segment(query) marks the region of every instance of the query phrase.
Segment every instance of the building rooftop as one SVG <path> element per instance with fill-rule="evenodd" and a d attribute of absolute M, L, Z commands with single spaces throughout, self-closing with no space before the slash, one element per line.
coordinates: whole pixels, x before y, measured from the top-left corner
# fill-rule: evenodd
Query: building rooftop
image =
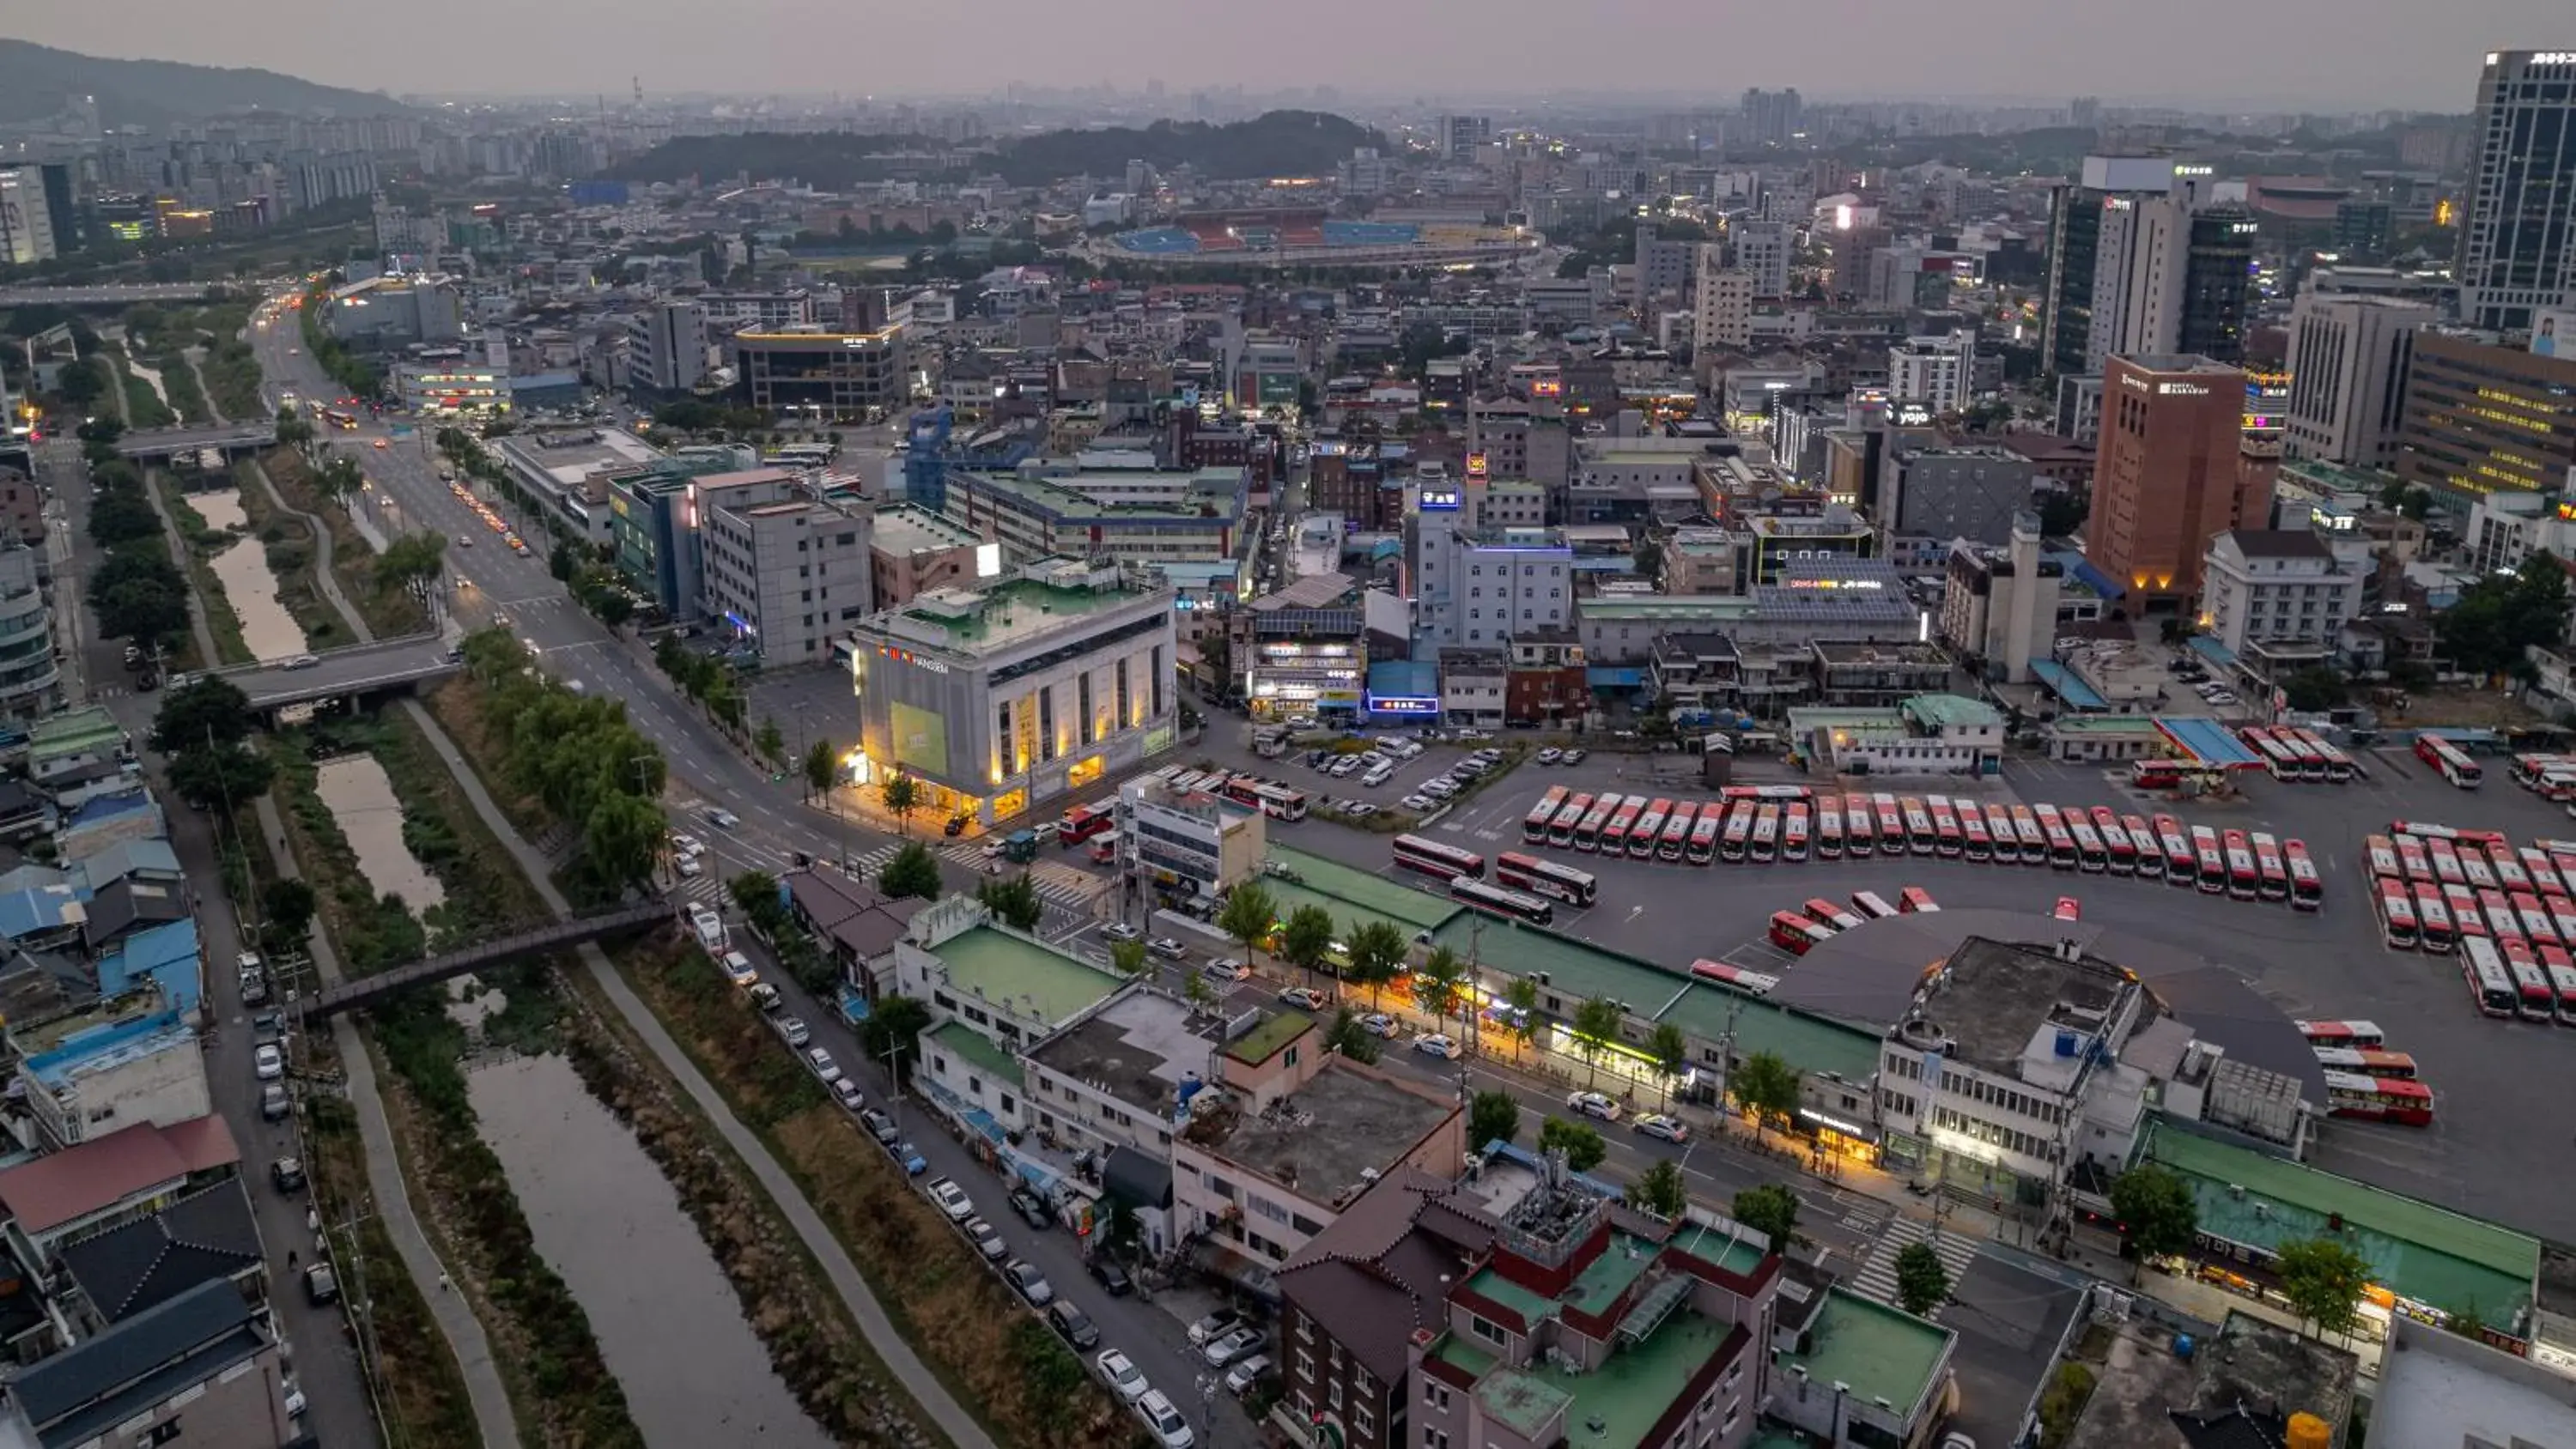
<path fill-rule="evenodd" d="M 1803 1369 L 1811 1381 L 1823 1385 L 1848 1384 L 1856 1401 L 1885 1401 L 1900 1418 L 1907 1418 L 1929 1389 L 1955 1335 L 1948 1329 L 1838 1287 L 1829 1287 L 1805 1340 L 1805 1352 L 1786 1356 L 1782 1369 Z"/>
<path fill-rule="evenodd" d="M 2500 1445 L 2576 1445 L 2576 1407 L 2571 1407 L 2567 1379 L 2545 1367 L 2446 1332 L 2418 1326 L 2401 1318 L 2394 1325 L 2393 1349 L 2383 1355 L 2371 1416 L 2372 1439 L 2387 1444 L 2486 1443 Z"/>
<path fill-rule="evenodd" d="M 1095 569 L 1056 559 L 1023 571 L 1023 576 L 999 581 L 975 590 L 942 589 L 920 595 L 904 605 L 862 622 L 861 630 L 905 642 L 949 650 L 962 655 L 977 655 L 1032 641 L 1092 615 L 1163 592 L 1129 586 L 1115 569 Z M 1030 576 L 1042 566 L 1056 570 L 1049 576 Z"/>
<path fill-rule="evenodd" d="M 1948 656 L 1936 646 L 1916 641 L 1877 642 L 1873 641 L 1839 641 L 1817 640 L 1812 644 L 1821 661 L 1829 666 L 1900 665 L 1922 667 L 1948 667 Z"/>
<path fill-rule="evenodd" d="M 1300 1087 L 1255 1114 L 1224 1110 L 1194 1116 L 1186 1135 L 1190 1141 L 1313 1201 L 1339 1208 L 1398 1163 L 1459 1109 L 1454 1103 L 1430 1091 L 1412 1089 L 1351 1062 L 1333 1058 Z"/>
<path fill-rule="evenodd" d="M 1063 1076 L 1094 1085 L 1127 1104 L 1168 1117 L 1175 1106 L 1184 1077 L 1206 1075 L 1216 1043 L 1210 1031 L 1196 1027 L 1193 1013 L 1181 1003 L 1157 993 L 1130 987 L 1100 1011 L 1033 1047 L 1026 1055 Z"/>
<path fill-rule="evenodd" d="M 2215 1340 L 2199 1342 L 2188 1360 L 2172 1352 L 2170 1331 L 2141 1323 L 2128 1325 L 2113 1337 L 2106 1362 L 2097 1366 L 2095 1391 L 2063 1449 L 2189 1449 L 2211 1441 L 2188 1438 L 2172 1417 L 2176 1412 L 2253 1410 L 2258 1418 L 2306 1411 L 2338 1429 L 2349 1417 L 2358 1365 L 2352 1354 L 2268 1321 L 2230 1311 Z M 2410 1445 L 2438 1443 L 2439 1438 L 2384 1438 L 2374 1416 L 2373 1441 Z"/>
<path fill-rule="evenodd" d="M 254 1320 L 252 1303 L 236 1288 L 225 1282 L 208 1282 L 30 1367 L 11 1385 L 11 1395 L 46 1445 L 96 1443 L 110 1428 L 261 1353 L 271 1342 Z"/>
<path fill-rule="evenodd" d="M 2118 968 L 2089 958 L 2068 961 L 2045 949 L 1970 936 L 1933 978 L 1920 1015 L 1950 1041 L 1949 1056 L 1992 1073 L 2016 1076 L 2039 1032 L 2056 1025 L 2084 1034 L 2102 1030 L 2101 1016 L 2114 1010 L 2126 985 Z"/>
<path fill-rule="evenodd" d="M 145 1189 L 183 1180 L 191 1174 L 240 1163 L 239 1150 L 221 1116 L 208 1116 L 160 1127 L 148 1122 L 131 1125 L 0 1172 L 0 1202 L 28 1233 L 39 1235 L 114 1204 Z"/>
<path fill-rule="evenodd" d="M 1313 1020 L 1301 1013 L 1283 1010 L 1269 1015 L 1243 1034 L 1224 1044 L 1224 1055 L 1249 1064 L 1262 1063 L 1315 1027 Z"/>
<path fill-rule="evenodd" d="M 1127 470 L 1096 470 L 1040 477 L 991 472 L 975 472 L 952 475 L 952 485 L 961 478 L 989 492 L 1010 497 L 1020 505 L 1062 522 L 1180 523 L 1196 528 L 1218 528 L 1239 517 L 1247 471 L 1238 466 L 1201 469 L 1192 475 L 1182 497 L 1176 502 L 1105 502 L 1081 490 L 1087 485 L 1104 490 L 1133 487 L 1141 474 Z"/>
<path fill-rule="evenodd" d="M 1023 1072 L 1019 1059 L 965 1022 L 952 1019 L 939 1023 L 926 1034 L 933 1045 L 954 1054 L 984 1077 L 1015 1087 L 1023 1085 Z"/>
<path fill-rule="evenodd" d="M 2472 1309 L 2489 1322 L 2506 1323 L 2529 1302 L 2542 1255 L 2539 1239 L 2370 1185 L 2158 1124 L 2142 1154 L 2175 1170 L 2195 1192 L 2202 1232 L 2265 1249 L 2296 1240 L 2331 1234 L 2370 1263 L 2373 1281 L 2394 1293 L 2455 1314 Z M 2329 1226 L 2339 1216 L 2341 1231 Z"/>
<path fill-rule="evenodd" d="M 1983 701 L 1950 694 L 1916 695 L 1903 701 L 1899 707 L 1907 717 L 1926 729 L 1965 728 L 2000 728 L 2003 722 L 2001 714 L 1992 706 Z"/>
<path fill-rule="evenodd" d="M 1279 898 L 1301 886 L 1305 892 L 1320 897 L 1339 922 L 1350 916 L 1349 907 L 1358 907 L 1408 926 L 1407 935 L 1438 927 L 1459 914 L 1461 908 L 1445 898 L 1398 883 L 1388 877 L 1276 843 L 1268 850 L 1267 863 L 1273 869 L 1262 881 Z"/>
<path fill-rule="evenodd" d="M 1007 1001 L 1024 1012 L 1033 1007 L 1036 1014 L 1051 1022 L 1066 1020 L 1108 995 L 1121 984 L 1121 978 L 1014 934 L 988 926 L 967 930 L 939 944 L 931 951 L 946 967 L 950 983 L 963 994 L 989 1001 Z"/>
<path fill-rule="evenodd" d="M 2150 373 L 2181 373 L 2204 374 L 2238 373 L 2240 368 L 2204 356 L 2189 354 L 2140 354 L 2136 355 L 2116 355 L 2109 361 Z"/>
<path fill-rule="evenodd" d="M 1561 1409 L 1564 1418 L 1557 1428 L 1567 1449 L 1636 1449 L 1703 1368 L 1724 1351 L 1735 1326 L 1688 1312 L 1675 1314 L 1640 1344 L 1612 1353 L 1597 1369 L 1579 1374 L 1555 1367 L 1507 1370 L 1487 1375 L 1475 1390 L 1485 1411 L 1524 1437 L 1539 1438 Z"/>

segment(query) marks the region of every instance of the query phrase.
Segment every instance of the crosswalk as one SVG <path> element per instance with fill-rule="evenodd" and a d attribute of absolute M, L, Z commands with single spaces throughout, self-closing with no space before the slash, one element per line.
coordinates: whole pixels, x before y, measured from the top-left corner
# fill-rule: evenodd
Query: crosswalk
<path fill-rule="evenodd" d="M 1108 882 L 1061 861 L 1039 860 L 1025 867 L 1041 900 L 1072 913 L 1087 913 Z M 860 878 L 872 881 L 905 846 L 901 841 L 879 845 L 853 858 Z M 953 843 L 934 847 L 934 853 L 949 863 L 980 875 L 988 862 L 979 846 Z"/>
<path fill-rule="evenodd" d="M 1978 1255 L 1976 1242 L 1952 1233 L 1937 1231 L 1908 1215 L 1893 1218 L 1850 1284 L 1863 1295 L 1894 1306 L 1899 1300 L 1896 1259 L 1909 1245 L 1929 1239 L 1938 1258 L 1949 1277 L 1953 1292 Z"/>

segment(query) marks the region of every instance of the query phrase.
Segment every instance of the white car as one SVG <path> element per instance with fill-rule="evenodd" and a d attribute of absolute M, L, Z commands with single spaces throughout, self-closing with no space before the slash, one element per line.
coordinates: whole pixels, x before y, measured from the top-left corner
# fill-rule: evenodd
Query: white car
<path fill-rule="evenodd" d="M 703 865 L 696 855 L 677 855 L 674 868 L 677 875 L 685 879 L 693 879 L 703 874 Z"/>
<path fill-rule="evenodd" d="M 719 949 L 724 945 L 725 933 L 721 916 L 712 908 L 702 905 L 691 907 L 689 918 L 693 930 L 703 946 L 711 952 Z"/>
<path fill-rule="evenodd" d="M 927 1190 L 934 1202 L 951 1221 L 961 1223 L 975 1215 L 973 1204 L 964 1190 L 950 1178 L 942 1177 L 929 1184 Z"/>
<path fill-rule="evenodd" d="M 264 1044 L 256 1049 L 254 1059 L 255 1077 L 259 1080 L 276 1080 L 283 1076 L 283 1058 L 279 1047 L 274 1044 Z"/>
<path fill-rule="evenodd" d="M 1150 1391 L 1150 1385 L 1131 1359 L 1122 1351 L 1114 1348 L 1102 1351 L 1095 1360 L 1096 1367 L 1105 1384 L 1124 1402 L 1132 1405 Z"/>
<path fill-rule="evenodd" d="M 785 1016 L 777 1019 L 773 1027 L 791 1048 L 804 1048 L 810 1040 L 810 1030 L 800 1017 Z"/>
<path fill-rule="evenodd" d="M 1563 752 L 1557 748 L 1542 748 L 1535 757 L 1536 763 L 1542 765 L 1554 765 L 1561 759 Z"/>
<path fill-rule="evenodd" d="M 1103 936 L 1111 941 L 1125 942 L 1138 940 L 1142 934 L 1139 928 L 1126 922 L 1114 922 L 1101 929 Z"/>
<path fill-rule="evenodd" d="M 1398 1035 L 1401 1029 L 1400 1023 L 1391 1015 L 1383 1013 L 1372 1013 L 1360 1018 L 1358 1024 L 1366 1032 L 1384 1038 L 1392 1038 Z"/>
<path fill-rule="evenodd" d="M 722 967 L 730 983 L 737 987 L 747 987 L 757 979 L 755 968 L 749 958 L 739 951 L 727 951 L 721 959 Z"/>
<path fill-rule="evenodd" d="M 1361 776 L 1360 782 L 1364 787 L 1375 788 L 1387 783 L 1394 777 L 1395 771 L 1393 764 L 1386 764 L 1371 768 Z"/>
<path fill-rule="evenodd" d="M 739 817 L 732 812 L 722 808 L 710 808 L 706 813 L 707 820 L 719 828 L 730 831 L 736 829 L 740 823 Z"/>
<path fill-rule="evenodd" d="M 1398 802 L 1402 808 L 1418 812 L 1426 812 L 1436 807 L 1439 802 L 1434 797 L 1418 792 L 1405 797 Z"/>
<path fill-rule="evenodd" d="M 836 1076 L 830 1080 L 830 1086 L 836 1100 L 846 1109 L 853 1112 L 860 1110 L 865 1104 L 863 1095 L 854 1080 L 846 1076 Z"/>
<path fill-rule="evenodd" d="M 1416 1038 L 1411 1045 L 1415 1051 L 1443 1059 L 1454 1058 L 1458 1053 L 1458 1044 L 1454 1038 L 1444 1033 L 1435 1033 Z"/>
<path fill-rule="evenodd" d="M 1149 1390 L 1134 1403 L 1134 1408 L 1150 1430 L 1153 1438 L 1162 1449 L 1193 1449 L 1194 1436 L 1185 1418 L 1161 1390 Z"/>
<path fill-rule="evenodd" d="M 1273 1364 L 1268 1355 L 1258 1353 L 1237 1362 L 1227 1373 L 1223 1383 L 1228 1391 L 1239 1397 L 1245 1394 L 1264 1376 L 1272 1370 Z"/>
<path fill-rule="evenodd" d="M 820 1047 L 809 1047 L 804 1054 L 806 1063 L 819 1079 L 828 1086 L 842 1080 L 842 1073 L 827 1049 Z"/>
<path fill-rule="evenodd" d="M 692 835 L 683 833 L 674 835 L 671 842 L 673 853 L 678 856 L 694 857 L 704 853 L 705 845 Z"/>
<path fill-rule="evenodd" d="M 1252 975 L 1249 966 L 1239 958 L 1221 958 L 1209 961 L 1202 969 L 1202 975 L 1231 982 L 1246 980 Z"/>
<path fill-rule="evenodd" d="M 1359 770 L 1362 766 L 1357 756 L 1347 756 L 1333 762 L 1327 772 L 1335 778 L 1345 778 Z"/>
<path fill-rule="evenodd" d="M 1676 1144 L 1687 1143 L 1689 1135 L 1688 1126 L 1675 1118 L 1664 1114 L 1644 1114 L 1633 1120 L 1632 1127 L 1636 1132 Z"/>
<path fill-rule="evenodd" d="M 1149 952 L 1158 957 L 1175 961 L 1183 959 L 1186 954 L 1186 949 L 1182 943 L 1174 938 L 1165 937 L 1154 939 L 1147 944 Z"/>
<path fill-rule="evenodd" d="M 1620 1119 L 1621 1109 L 1618 1103 L 1604 1094 L 1590 1091 L 1579 1091 L 1569 1095 L 1566 1100 L 1567 1107 L 1581 1115 L 1614 1122 Z"/>

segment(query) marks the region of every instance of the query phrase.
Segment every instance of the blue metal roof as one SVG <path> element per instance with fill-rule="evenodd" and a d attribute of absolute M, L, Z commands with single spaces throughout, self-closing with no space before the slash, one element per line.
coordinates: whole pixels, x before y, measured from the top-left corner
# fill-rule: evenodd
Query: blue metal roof
<path fill-rule="evenodd" d="M 2218 668 L 2234 670 L 2237 665 L 2237 659 L 2233 652 L 2217 639 L 2204 635 L 2192 635 L 2188 641 L 2188 646 Z"/>
<path fill-rule="evenodd" d="M 2212 719 L 2195 716 L 2155 716 L 2153 722 L 2166 739 L 2202 764 L 2225 768 L 2257 768 L 2263 763 L 2227 727 Z"/>
<path fill-rule="evenodd" d="M 2071 670 L 2056 661 L 2033 659 L 2030 664 L 2033 674 L 2069 708 L 2084 711 L 2106 711 L 2109 703 Z"/>
<path fill-rule="evenodd" d="M 1588 666 L 1586 670 L 1587 686 L 1591 688 L 1640 688 L 1645 682 L 1644 669 L 1636 667 L 1610 666 Z"/>

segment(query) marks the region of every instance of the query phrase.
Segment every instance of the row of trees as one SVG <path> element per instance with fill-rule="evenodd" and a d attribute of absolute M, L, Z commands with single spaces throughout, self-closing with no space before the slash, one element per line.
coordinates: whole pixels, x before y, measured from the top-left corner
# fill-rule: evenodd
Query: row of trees
<path fill-rule="evenodd" d="M 580 547 L 568 540 L 558 540 L 549 556 L 549 570 L 558 581 L 565 583 L 579 604 L 613 630 L 623 626 L 634 614 L 637 600 L 619 573 L 596 549 Z"/>
<path fill-rule="evenodd" d="M 2282 1294 L 2301 1317 L 2321 1334 L 2345 1335 L 2356 1327 L 2359 1301 L 2370 1282 L 2371 1265 L 2339 1237 L 2324 1236 L 2287 1242 L 2275 1249 L 2273 1268 Z M 2197 1201 L 2189 1185 L 2176 1172 L 2150 1161 L 2124 1172 L 2112 1182 L 2108 1197 L 2125 1233 L 2122 1252 L 2133 1260 L 2133 1277 L 2146 1260 L 2182 1254 L 2195 1243 L 2198 1228 Z M 2474 1313 L 2452 1327 L 2474 1337 Z"/>
<path fill-rule="evenodd" d="M 514 789 L 539 803 L 554 819 L 578 831 L 582 849 L 575 869 L 580 882 L 598 895 L 610 897 L 647 884 L 668 849 L 668 826 L 660 801 L 668 770 L 662 754 L 628 719 L 623 701 L 577 695 L 533 667 L 525 648 L 505 630 L 488 629 L 467 637 L 463 645 L 465 668 L 487 691 L 486 715 L 498 724 L 499 774 Z"/>
<path fill-rule="evenodd" d="M 210 675 L 164 695 L 148 743 L 167 759 L 172 789 L 191 805 L 205 811 L 222 813 L 246 804 L 269 789 L 275 773 L 269 756 L 248 743 L 259 722 L 245 694 L 226 678 Z"/>
<path fill-rule="evenodd" d="M 149 498 L 142 472 L 117 454 L 115 445 L 125 428 L 116 418 L 102 417 L 83 424 L 78 432 L 93 487 L 89 531 L 107 556 L 91 576 L 85 593 L 105 636 L 124 639 L 149 654 L 188 630 L 188 580 L 170 555 L 161 521 Z"/>

